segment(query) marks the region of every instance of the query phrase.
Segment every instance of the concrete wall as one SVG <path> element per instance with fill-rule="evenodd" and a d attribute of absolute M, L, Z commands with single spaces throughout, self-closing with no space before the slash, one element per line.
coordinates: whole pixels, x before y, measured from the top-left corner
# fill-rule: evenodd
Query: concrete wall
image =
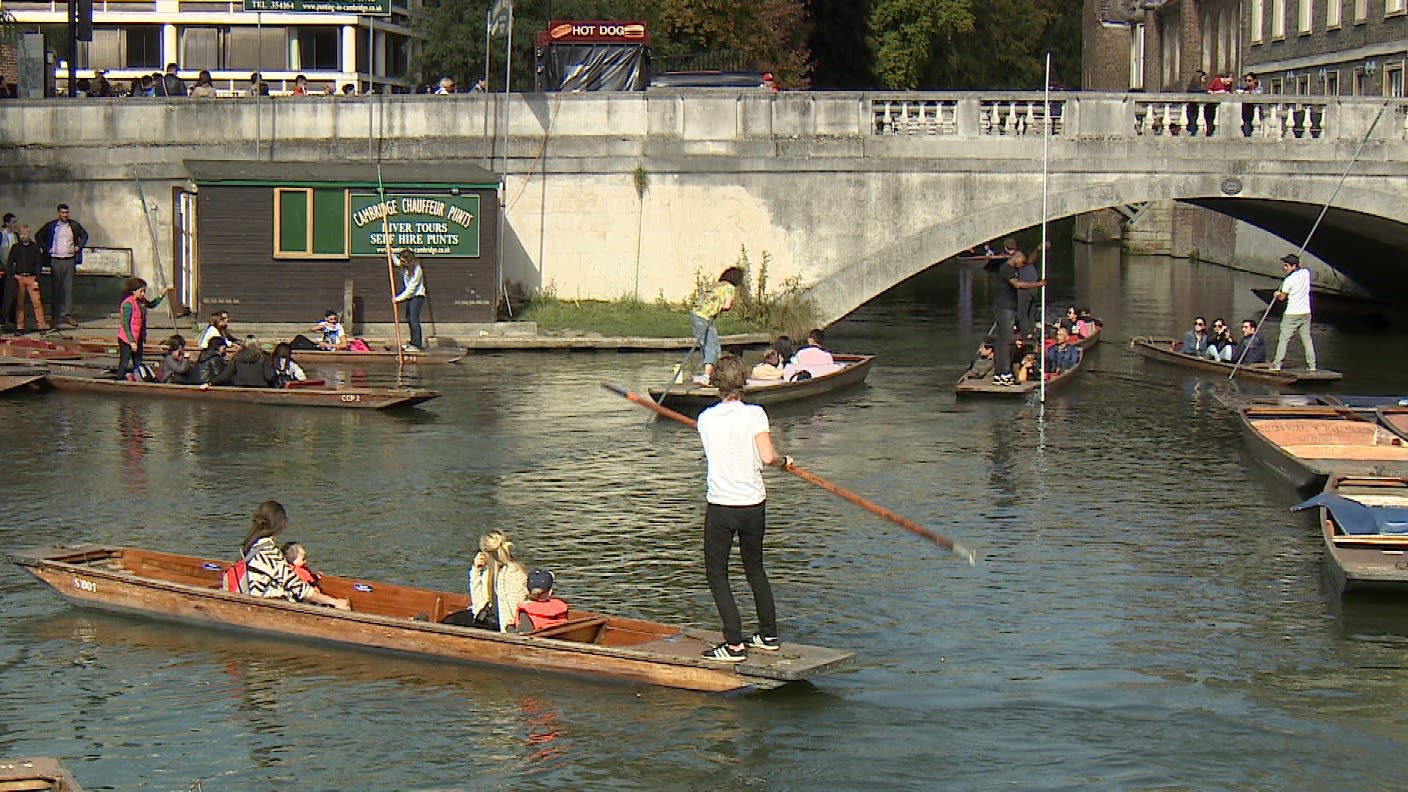
<path fill-rule="evenodd" d="M 697 273 L 712 277 L 747 248 L 754 263 L 769 253 L 774 281 L 797 274 L 830 320 L 837 318 L 893 285 L 962 249 L 1042 221 L 1042 97 L 1038 94 L 648 93 L 644 94 L 407 96 L 347 99 L 54 101 L 9 103 L 0 121 L 0 204 L 37 224 L 66 200 L 100 246 L 133 249 L 137 272 L 155 283 L 169 282 L 171 251 L 170 187 L 186 184 L 184 158 L 365 162 L 372 173 L 377 160 L 459 159 L 470 165 L 506 166 L 505 276 L 532 289 L 551 287 L 561 296 L 607 298 L 628 294 L 679 299 L 690 293 Z M 1060 115 L 1050 142 L 1050 218 L 1157 200 L 1225 198 L 1227 211 L 1313 211 L 1329 196 L 1377 110 L 1377 103 L 1328 99 L 1316 104 L 1324 127 L 1298 137 L 1283 121 L 1299 104 L 1258 96 L 1272 122 L 1245 139 L 1234 123 L 1220 123 L 1213 138 L 1189 138 L 1155 122 L 1161 112 L 1186 102 L 1182 95 L 1072 93 L 1055 96 Z M 1408 185 L 1405 102 L 1396 102 L 1336 202 L 1365 216 L 1393 221 L 1379 241 L 1408 247 L 1408 207 L 1400 198 Z M 156 214 L 158 266 L 132 174 L 141 173 Z M 1222 108 L 1229 118 L 1241 118 L 1235 95 Z M 636 192 L 636 170 L 644 176 L 644 193 Z M 506 127 L 506 148 L 494 132 Z"/>

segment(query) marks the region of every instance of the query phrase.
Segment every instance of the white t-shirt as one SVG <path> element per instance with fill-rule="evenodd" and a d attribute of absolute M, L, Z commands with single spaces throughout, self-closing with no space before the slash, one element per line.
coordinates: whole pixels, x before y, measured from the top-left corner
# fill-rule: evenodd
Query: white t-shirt
<path fill-rule="evenodd" d="M 1311 314 L 1310 298 L 1311 282 L 1311 275 L 1308 269 L 1299 266 L 1285 277 L 1279 290 L 1287 294 L 1285 314 Z"/>
<path fill-rule="evenodd" d="M 712 504 L 728 506 L 752 506 L 763 502 L 766 497 L 761 471 L 762 463 L 754 439 L 759 434 L 769 433 L 770 429 L 767 415 L 762 407 L 735 400 L 721 402 L 703 411 L 698 418 L 698 429 L 708 464 L 706 500 Z"/>

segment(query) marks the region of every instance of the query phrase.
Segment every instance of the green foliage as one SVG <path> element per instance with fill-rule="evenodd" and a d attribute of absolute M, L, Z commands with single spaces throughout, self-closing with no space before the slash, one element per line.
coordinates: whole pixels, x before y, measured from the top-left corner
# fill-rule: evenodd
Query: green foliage
<path fill-rule="evenodd" d="M 781 85 L 790 88 L 806 87 L 811 55 L 806 43 L 810 33 L 810 20 L 804 0 L 657 0 L 660 10 L 659 18 L 661 39 L 656 41 L 653 48 L 664 55 L 677 55 L 689 51 L 739 50 L 752 53 L 757 67 L 774 72 Z"/>
<path fill-rule="evenodd" d="M 934 53 L 948 50 L 956 34 L 972 32 L 975 23 L 971 0 L 875 0 L 871 15 L 871 27 L 876 40 L 876 72 L 885 86 L 894 89 L 919 89 Z"/>
<path fill-rule="evenodd" d="M 687 311 L 662 300 L 646 303 L 629 296 L 611 301 L 581 300 L 563 300 L 550 296 L 539 295 L 516 315 L 515 320 L 536 322 L 541 332 L 557 334 L 596 335 L 610 337 L 686 338 L 693 333 Z M 756 328 L 726 314 L 715 324 L 722 335 L 758 332 Z"/>
<path fill-rule="evenodd" d="M 817 323 L 817 309 L 804 292 L 800 275 L 794 275 L 782 281 L 779 289 L 769 289 L 769 269 L 772 262 L 771 255 L 764 250 L 761 262 L 754 268 L 745 246 L 741 246 L 738 258 L 733 264 L 744 272 L 744 279 L 733 309 L 721 317 L 729 316 L 749 327 L 774 333 L 783 333 L 796 337 L 802 336 Z M 687 303 L 692 304 L 715 285 L 718 277 L 695 270 L 695 291 Z"/>

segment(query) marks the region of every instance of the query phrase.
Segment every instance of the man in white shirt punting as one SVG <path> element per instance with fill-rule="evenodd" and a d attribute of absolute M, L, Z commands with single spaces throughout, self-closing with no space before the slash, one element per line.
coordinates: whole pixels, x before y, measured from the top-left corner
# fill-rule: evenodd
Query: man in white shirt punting
<path fill-rule="evenodd" d="M 1288 254 L 1281 259 L 1286 275 L 1274 297 L 1287 303 L 1282 319 L 1277 349 L 1271 368 L 1280 371 L 1293 335 L 1298 335 L 1305 355 L 1307 371 L 1317 370 L 1316 355 L 1310 331 L 1311 313 L 1310 293 L 1311 287 L 1311 275 L 1308 269 L 1302 267 L 1298 254 Z"/>

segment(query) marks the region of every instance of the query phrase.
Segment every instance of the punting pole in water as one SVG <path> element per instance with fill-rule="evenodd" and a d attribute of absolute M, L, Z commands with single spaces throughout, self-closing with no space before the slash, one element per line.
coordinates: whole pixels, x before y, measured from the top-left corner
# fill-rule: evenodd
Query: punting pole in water
<path fill-rule="evenodd" d="M 662 405 L 670 389 L 674 384 L 683 382 L 683 377 L 689 376 L 688 371 L 689 362 L 697 348 L 703 357 L 703 340 L 714 327 L 715 319 L 710 319 L 702 337 L 696 336 L 688 351 L 680 363 L 674 375 L 674 379 L 662 389 L 657 405 Z M 653 422 L 658 413 L 652 413 L 649 420 Z"/>
<path fill-rule="evenodd" d="M 1322 207 L 1318 216 L 1297 252 L 1298 257 L 1304 255 L 1308 245 L 1365 147 L 1373 132 L 1389 105 L 1385 103 L 1376 115 L 1362 139 L 1329 198 Z M 1277 302 L 1273 295 L 1257 326 L 1258 332 Z M 1240 367 L 1247 349 L 1243 349 L 1228 376 L 1228 380 L 1232 380 Z"/>
<path fill-rule="evenodd" d="M 142 181 L 134 168 L 133 175 L 142 208 L 142 212 L 147 223 L 154 261 L 154 272 L 156 276 L 160 276 L 162 281 L 160 288 L 166 301 L 173 331 L 178 330 L 177 315 L 173 302 L 174 294 L 165 294 L 166 279 L 154 223 L 150 215 Z M 186 315 L 187 311 L 183 310 L 182 315 Z"/>
<path fill-rule="evenodd" d="M 976 551 L 935 533 L 904 517 L 857 494 L 830 482 L 802 468 L 793 465 L 788 467 L 787 471 L 908 531 L 922 537 L 951 552 L 972 566 L 976 564 L 977 556 Z M 622 387 L 603 382 L 602 387 L 661 415 L 693 428 L 698 425 L 695 420 Z"/>
<path fill-rule="evenodd" d="M 1045 369 L 1046 343 L 1047 290 L 1045 284 L 1048 249 L 1048 228 L 1047 230 L 1049 183 L 1049 147 L 1052 124 L 1050 96 L 1051 72 L 1051 53 L 1047 51 L 1045 61 L 1045 75 L 1043 129 L 1042 208 L 1041 237 L 1041 261 L 1040 278 L 1044 283 L 1041 289 L 1040 318 L 1040 328 L 1038 352 L 1040 356 L 1038 369 L 1041 378 L 1039 396 L 1042 411 L 1046 400 L 1047 380 Z"/>
<path fill-rule="evenodd" d="M 381 203 L 382 224 L 384 248 L 386 252 L 395 343 L 397 353 L 398 367 L 404 366 L 404 352 L 399 325 L 399 314 L 395 297 L 398 291 L 396 287 L 392 248 L 387 217 L 388 213 L 385 204 L 385 196 L 380 163 L 377 163 L 378 191 L 378 198 Z M 351 317 L 344 317 L 349 322 L 350 329 Z"/>

